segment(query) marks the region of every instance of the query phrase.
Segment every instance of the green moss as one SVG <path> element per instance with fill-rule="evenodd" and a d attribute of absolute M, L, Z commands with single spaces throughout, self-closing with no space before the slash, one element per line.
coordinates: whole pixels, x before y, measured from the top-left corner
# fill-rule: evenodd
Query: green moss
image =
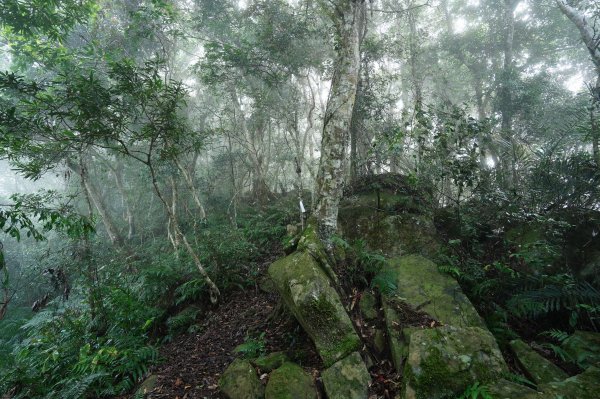
<path fill-rule="evenodd" d="M 299 366 L 293 363 L 287 362 L 273 372 L 270 377 L 265 392 L 265 399 L 317 399 L 317 392 L 312 377 Z"/>
<path fill-rule="evenodd" d="M 258 367 L 263 371 L 269 372 L 279 367 L 283 364 L 289 360 L 286 354 L 282 352 L 275 352 L 270 354 L 260 357 L 253 362 Z"/>
<path fill-rule="evenodd" d="M 367 369 L 363 361 L 358 352 L 354 352 L 349 356 L 337 362 L 322 373 L 322 378 L 328 399 L 363 399 L 367 397 L 368 387 L 371 379 Z"/>
<path fill-rule="evenodd" d="M 362 343 L 356 334 L 350 334 L 343 338 L 345 339 L 330 342 L 333 344 L 320 352 L 321 356 L 326 367 L 330 366 L 343 356 L 345 354 L 353 352 L 361 348 Z"/>
<path fill-rule="evenodd" d="M 432 348 L 422 366 L 422 373 L 418 376 L 413 373 L 410 367 L 406 371 L 411 381 L 411 385 L 417 393 L 417 399 L 446 398 L 455 398 L 455 392 L 459 392 L 463 390 L 470 384 L 471 380 L 468 375 L 458 375 L 449 367 L 448 362 L 442 355 L 441 351 L 437 348 Z M 448 387 L 447 392 L 441 391 L 443 396 L 440 396 L 440 387 Z"/>

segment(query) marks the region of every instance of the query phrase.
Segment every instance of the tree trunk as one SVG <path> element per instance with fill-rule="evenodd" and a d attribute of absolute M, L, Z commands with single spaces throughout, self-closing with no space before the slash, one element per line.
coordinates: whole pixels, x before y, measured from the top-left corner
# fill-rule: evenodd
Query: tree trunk
<path fill-rule="evenodd" d="M 358 82 L 360 61 L 360 34 L 366 15 L 366 6 L 364 0 L 337 0 L 333 6 L 325 6 L 335 26 L 336 38 L 336 60 L 335 69 L 327 104 L 324 121 L 319 170 L 317 180 L 317 197 L 315 207 L 315 214 L 317 219 L 319 234 L 324 241 L 327 247 L 331 247 L 330 239 L 336 230 L 339 202 L 342 197 L 344 180 L 343 169 L 348 136 L 356 94 Z"/>
<path fill-rule="evenodd" d="M 81 177 L 83 185 L 87 194 L 93 203 L 99 214 L 112 245 L 120 247 L 122 246 L 124 241 L 109 212 L 97 188 L 88 177 L 87 172 L 83 164 L 81 166 L 69 160 L 67 162 L 67 166 Z"/>
<path fill-rule="evenodd" d="M 587 48 L 590 54 L 596 70 L 597 78 L 595 87 L 592 90 L 592 102 L 590 115 L 591 121 L 591 135 L 592 139 L 593 155 L 596 164 L 600 169 L 600 127 L 598 121 L 598 108 L 600 108 L 600 32 L 596 26 L 600 21 L 600 17 L 596 17 L 590 25 L 584 13 L 569 5 L 563 0 L 555 0 L 561 10 L 575 25 L 579 31 L 583 41 Z"/>

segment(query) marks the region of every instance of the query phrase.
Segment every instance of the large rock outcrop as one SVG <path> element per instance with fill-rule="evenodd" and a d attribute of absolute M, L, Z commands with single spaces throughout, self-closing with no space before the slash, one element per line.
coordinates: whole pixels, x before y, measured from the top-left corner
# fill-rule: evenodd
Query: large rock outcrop
<path fill-rule="evenodd" d="M 437 265 L 423 256 L 417 255 L 409 255 L 392 259 L 388 262 L 397 290 L 383 297 L 383 304 L 392 358 L 397 369 L 400 370 L 407 353 L 410 336 L 416 329 L 404 324 L 397 303 L 401 302 L 411 308 L 426 313 L 442 325 L 450 325 L 456 327 L 477 327 L 486 331 L 485 324 L 456 281 L 450 276 L 439 272 Z"/>
<path fill-rule="evenodd" d="M 307 250 L 296 252 L 273 263 L 269 269 L 269 273 L 275 284 L 287 307 L 293 314 L 313 341 L 325 365 L 329 366 L 347 356 L 361 347 L 361 342 L 341 301 L 328 276 L 315 259 Z"/>
<path fill-rule="evenodd" d="M 509 371 L 493 336 L 486 330 L 476 327 L 459 328 L 459 327 L 444 326 L 438 328 L 424 329 L 413 332 L 410 336 L 409 355 L 404 368 L 404 387 L 403 398 L 408 399 L 439 399 L 451 397 L 462 392 L 467 387 L 475 382 L 487 382 L 496 380 Z"/>

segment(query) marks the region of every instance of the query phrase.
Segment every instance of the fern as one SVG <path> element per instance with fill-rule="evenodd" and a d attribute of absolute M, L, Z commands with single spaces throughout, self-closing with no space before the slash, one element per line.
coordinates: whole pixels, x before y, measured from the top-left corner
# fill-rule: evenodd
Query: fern
<path fill-rule="evenodd" d="M 379 272 L 377 275 L 375 275 L 371 282 L 371 288 L 375 288 L 384 295 L 390 295 L 397 291 L 398 288 L 396 283 L 397 279 L 397 274 L 393 270 L 390 269 Z"/>
<path fill-rule="evenodd" d="M 508 301 L 508 308 L 516 315 L 520 317 L 528 317 L 535 318 L 553 312 L 557 312 L 563 310 L 568 310 L 576 312 L 580 309 L 582 309 L 580 305 L 591 305 L 595 306 L 600 304 L 600 292 L 590 284 L 586 282 L 574 282 L 570 278 L 560 284 L 552 284 L 543 286 L 537 289 L 526 291 L 516 295 Z"/>
<path fill-rule="evenodd" d="M 489 393 L 486 387 L 477 382 L 469 386 L 468 386 L 458 399 L 493 399 Z"/>

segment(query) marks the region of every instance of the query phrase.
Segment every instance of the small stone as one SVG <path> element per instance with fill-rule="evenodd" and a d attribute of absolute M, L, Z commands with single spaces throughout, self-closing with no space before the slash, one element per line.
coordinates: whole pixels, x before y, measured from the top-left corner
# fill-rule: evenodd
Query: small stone
<path fill-rule="evenodd" d="M 153 391 L 156 387 L 158 378 L 157 375 L 150 375 L 144 380 L 136 392 L 136 395 L 143 397 L 147 394 Z"/>
<path fill-rule="evenodd" d="M 379 329 L 375 331 L 374 340 L 373 342 L 376 349 L 378 353 L 382 353 L 385 351 L 386 345 L 385 334 L 381 329 L 380 331 Z"/>
<path fill-rule="evenodd" d="M 359 302 L 359 307 L 361 312 L 363 316 L 366 320 L 372 320 L 378 318 L 377 306 L 377 302 L 375 297 L 372 292 L 368 291 L 363 292 Z"/>
<path fill-rule="evenodd" d="M 262 356 L 254 360 L 254 364 L 262 370 L 268 372 L 276 369 L 282 366 L 285 362 L 289 360 L 286 354 L 282 352 L 274 352 L 265 356 Z"/>
<path fill-rule="evenodd" d="M 265 392 L 265 399 L 318 399 L 317 391 L 312 376 L 306 372 L 299 366 L 293 363 L 287 362 L 271 373 Z"/>
<path fill-rule="evenodd" d="M 514 340 L 510 342 L 511 348 L 515 354 L 519 363 L 522 366 L 533 382 L 537 385 L 545 383 L 562 381 L 568 377 L 567 374 L 551 362 L 543 357 L 531 348 L 526 343 L 521 340 Z"/>
<path fill-rule="evenodd" d="M 259 379 L 254 368 L 248 360 L 236 359 L 226 370 L 219 381 L 219 385 L 222 392 L 230 399 L 259 399 L 264 397 L 264 388 Z"/>
<path fill-rule="evenodd" d="M 368 390 L 371 379 L 370 375 L 359 353 L 355 352 L 336 363 L 322 373 L 322 379 L 328 399 L 366 399 L 368 396 Z"/>

